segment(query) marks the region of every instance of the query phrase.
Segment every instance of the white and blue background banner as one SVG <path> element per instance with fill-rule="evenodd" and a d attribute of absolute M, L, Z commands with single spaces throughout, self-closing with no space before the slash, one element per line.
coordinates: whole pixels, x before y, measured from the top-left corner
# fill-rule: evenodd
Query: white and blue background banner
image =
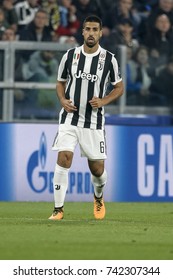
<path fill-rule="evenodd" d="M 151 201 L 173 201 L 173 127 L 148 126 L 106 125 L 107 153 L 106 167 L 108 175 L 108 181 L 104 193 L 105 201 L 118 201 L 123 202 L 142 201 L 146 202 Z M 51 149 L 54 138 L 59 126 L 55 124 L 21 124 L 1 123 L 0 128 L 0 201 L 53 201 L 53 177 L 54 169 L 57 157 L 57 152 Z M 78 146 L 75 151 L 73 162 L 69 174 L 69 183 L 66 201 L 93 201 L 93 188 L 90 179 L 90 174 L 86 158 L 81 158 Z"/>

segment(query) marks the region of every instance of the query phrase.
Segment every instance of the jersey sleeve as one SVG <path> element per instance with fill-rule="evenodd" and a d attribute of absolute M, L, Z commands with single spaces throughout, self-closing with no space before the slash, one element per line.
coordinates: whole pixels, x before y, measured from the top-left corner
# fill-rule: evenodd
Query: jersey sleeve
<path fill-rule="evenodd" d="M 110 81 L 112 85 L 114 85 L 121 81 L 122 81 L 121 73 L 120 72 L 120 68 L 117 61 L 115 57 L 113 55 L 111 63 L 110 76 Z"/>
<path fill-rule="evenodd" d="M 66 81 L 67 79 L 68 74 L 67 67 L 67 51 L 63 56 L 60 63 L 58 70 L 58 74 L 57 79 L 59 81 Z"/>

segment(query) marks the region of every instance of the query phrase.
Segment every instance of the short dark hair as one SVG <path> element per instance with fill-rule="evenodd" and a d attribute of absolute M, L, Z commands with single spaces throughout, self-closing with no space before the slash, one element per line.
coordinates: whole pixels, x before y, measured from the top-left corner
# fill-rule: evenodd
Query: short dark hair
<path fill-rule="evenodd" d="M 84 27 L 86 22 L 95 22 L 99 23 L 100 27 L 101 30 L 102 28 L 102 21 L 98 16 L 94 15 L 88 15 L 90 16 L 86 17 L 83 23 L 83 29 Z"/>
<path fill-rule="evenodd" d="M 43 9 L 44 8 L 40 8 L 36 11 L 35 16 L 39 13 L 42 13 L 48 16 L 48 14 L 47 10 Z"/>

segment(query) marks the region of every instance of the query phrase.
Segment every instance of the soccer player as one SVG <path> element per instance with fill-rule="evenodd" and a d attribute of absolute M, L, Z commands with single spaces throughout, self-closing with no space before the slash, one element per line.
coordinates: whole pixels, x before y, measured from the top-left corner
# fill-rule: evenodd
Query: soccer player
<path fill-rule="evenodd" d="M 48 218 L 51 220 L 59 220 L 63 219 L 64 213 L 64 205 L 65 197 L 68 185 L 68 173 L 72 162 L 75 146 L 79 144 L 82 156 L 88 157 L 88 165 L 91 172 L 91 178 L 94 188 L 94 215 L 95 219 L 103 219 L 105 216 L 105 207 L 103 197 L 103 189 L 107 180 L 107 175 L 104 164 L 106 157 L 106 148 L 104 128 L 104 106 L 119 98 L 123 93 L 123 83 L 120 74 L 117 61 L 114 55 L 101 47 L 98 42 L 102 35 L 102 24 L 101 19 L 94 15 L 90 15 L 84 20 L 83 29 L 84 45 L 76 47 L 67 51 L 62 58 L 58 71 L 57 86 L 57 95 L 62 106 L 59 118 L 59 130 L 53 144 L 53 150 L 58 150 L 58 156 L 54 174 L 54 194 L 55 206 L 52 215 Z M 108 82 L 112 82 L 113 88 L 109 95 L 105 95 L 106 89 Z"/>

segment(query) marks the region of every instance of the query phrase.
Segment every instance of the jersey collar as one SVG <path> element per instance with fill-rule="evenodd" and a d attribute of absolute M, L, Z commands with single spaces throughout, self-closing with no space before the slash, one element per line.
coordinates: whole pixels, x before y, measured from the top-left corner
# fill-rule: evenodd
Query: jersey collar
<path fill-rule="evenodd" d="M 100 53 L 101 49 L 100 44 L 97 51 L 91 54 L 86 53 L 84 50 L 84 45 L 82 45 L 82 52 L 85 56 L 89 57 L 93 57 L 98 55 Z"/>

